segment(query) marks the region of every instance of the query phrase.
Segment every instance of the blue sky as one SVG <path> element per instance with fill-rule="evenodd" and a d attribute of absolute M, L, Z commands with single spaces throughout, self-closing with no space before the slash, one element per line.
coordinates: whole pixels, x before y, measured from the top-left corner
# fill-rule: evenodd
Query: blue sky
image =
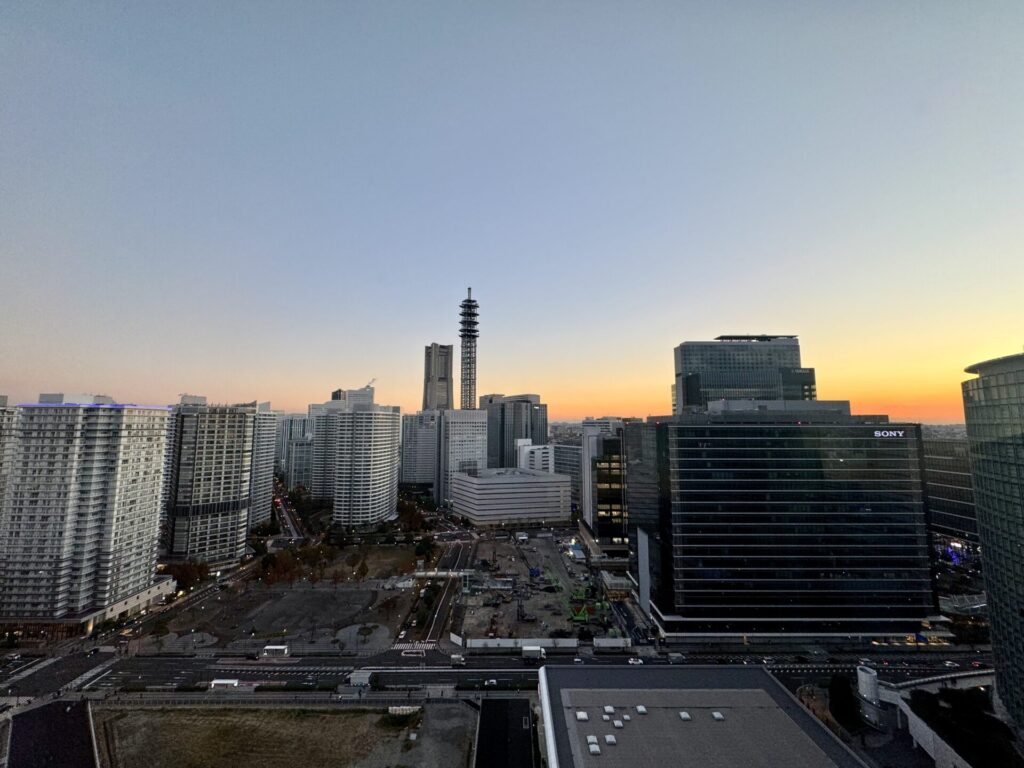
<path fill-rule="evenodd" d="M 674 344 L 724 333 L 798 332 L 823 397 L 849 397 L 864 410 L 938 421 L 957 419 L 963 365 L 1021 349 L 1024 314 L 1024 130 L 1024 7 L 1019 3 L 55 3 L 7 3 L 0 10 L 0 307 L 0 390 L 21 399 L 42 391 L 102 391 L 136 401 L 167 402 L 186 390 L 221 400 L 266 399 L 290 410 L 377 377 L 378 400 L 416 409 L 420 396 L 423 344 L 457 341 L 457 305 L 469 284 L 481 303 L 480 391 L 539 391 L 556 417 L 666 412 Z"/>

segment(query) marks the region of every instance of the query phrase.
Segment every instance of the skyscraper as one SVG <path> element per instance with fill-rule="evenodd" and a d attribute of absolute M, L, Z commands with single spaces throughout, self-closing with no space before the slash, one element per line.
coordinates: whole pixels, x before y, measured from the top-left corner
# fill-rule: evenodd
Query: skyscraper
<path fill-rule="evenodd" d="M 680 413 L 687 408 L 702 408 L 712 401 L 724 399 L 783 400 L 816 400 L 815 369 L 801 367 L 799 342 L 796 336 L 760 335 L 728 335 L 718 337 L 713 341 L 686 341 L 675 348 L 675 396 L 673 400 L 673 413 Z"/>
<path fill-rule="evenodd" d="M 437 477 L 434 484 L 434 498 L 439 506 L 450 502 L 453 477 L 458 472 L 473 473 L 487 467 L 487 443 L 488 439 L 487 414 L 479 410 L 449 410 L 438 412 L 438 444 Z"/>
<path fill-rule="evenodd" d="M 332 524 L 352 526 L 375 524 L 394 518 L 397 510 L 397 491 L 400 455 L 401 417 L 398 407 L 378 405 L 366 401 L 365 392 L 372 396 L 372 388 L 368 387 L 359 390 L 339 391 L 342 395 L 322 404 L 311 405 L 309 409 L 313 422 L 312 496 L 333 500 Z"/>
<path fill-rule="evenodd" d="M 407 484 L 433 486 L 437 475 L 438 433 L 439 413 L 435 410 L 425 410 L 419 413 L 402 415 L 402 445 L 401 482 Z"/>
<path fill-rule="evenodd" d="M 275 454 L 278 414 L 270 410 L 270 403 L 259 403 L 254 419 L 251 484 L 251 501 L 248 526 L 250 528 L 269 522 L 272 516 Z"/>
<path fill-rule="evenodd" d="M 304 437 L 311 434 L 311 421 L 308 414 L 293 413 L 289 414 L 280 414 L 278 418 L 275 452 L 275 464 L 280 470 L 285 471 L 288 464 L 288 452 L 291 441 Z"/>
<path fill-rule="evenodd" d="M 467 292 L 467 297 L 460 305 L 461 371 L 461 410 L 472 410 L 476 408 L 476 351 L 478 334 L 478 303 L 471 297 L 471 287 Z"/>
<path fill-rule="evenodd" d="M 978 377 L 963 382 L 962 387 L 978 526 L 983 558 L 998 694 L 1018 728 L 1024 728 L 1024 417 L 1024 353 L 973 364 L 965 371 Z"/>
<path fill-rule="evenodd" d="M 507 467 L 518 467 L 517 440 L 530 439 L 535 446 L 548 443 L 547 405 L 540 402 L 540 395 L 528 394 L 505 396 L 497 393 L 480 397 L 480 408 L 487 412 L 488 430 L 488 466 L 492 468 Z"/>
<path fill-rule="evenodd" d="M 308 491 L 312 486 L 312 475 L 314 446 L 312 434 L 292 439 L 289 444 L 286 472 L 286 481 L 290 489 L 301 486 Z"/>
<path fill-rule="evenodd" d="M 8 457 L 0 473 L 4 492 L 0 502 L 0 613 L 4 618 L 59 620 L 91 627 L 93 622 L 137 610 L 171 589 L 170 581 L 162 592 L 154 586 L 168 408 L 118 404 L 104 395 L 42 395 L 38 404 L 19 405 L 15 410 L 0 406 L 0 456 Z"/>
<path fill-rule="evenodd" d="M 452 368 L 453 347 L 449 345 L 440 345 L 435 342 L 425 348 L 423 404 L 422 410 L 441 410 L 454 408 Z"/>
<path fill-rule="evenodd" d="M 236 565 L 243 556 L 251 503 L 254 432 L 257 404 L 207 405 L 204 398 L 188 397 L 174 408 L 173 417 L 176 421 L 170 466 L 171 470 L 167 515 L 167 545 L 169 558 L 182 560 L 194 560 L 216 566 Z"/>
<path fill-rule="evenodd" d="M 929 524 L 938 546 L 958 553 L 963 556 L 973 555 L 979 543 L 976 514 L 970 464 L 970 449 L 967 439 L 926 439 L 922 440 L 926 497 L 929 514 Z"/>
<path fill-rule="evenodd" d="M 898 637 L 922 630 L 922 623 L 934 610 L 921 474 L 919 425 L 889 422 L 885 416 L 851 416 L 846 401 L 804 403 L 759 401 L 726 403 L 706 413 L 683 414 L 667 424 L 667 472 L 670 534 L 661 543 L 671 548 L 672 601 L 651 611 L 666 632 L 688 635 L 727 636 L 774 635 Z M 641 477 L 628 476 L 626 502 L 633 500 Z M 627 443 L 626 472 L 632 465 Z M 660 491 L 652 486 L 652 502 Z M 657 484 L 657 473 L 648 476 Z"/>

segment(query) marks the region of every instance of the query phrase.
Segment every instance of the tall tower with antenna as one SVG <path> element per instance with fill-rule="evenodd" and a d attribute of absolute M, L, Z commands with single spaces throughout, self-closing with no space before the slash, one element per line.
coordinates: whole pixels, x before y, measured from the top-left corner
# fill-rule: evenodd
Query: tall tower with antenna
<path fill-rule="evenodd" d="M 461 371 L 461 409 L 472 410 L 477 408 L 476 397 L 476 347 L 478 335 L 478 303 L 472 299 L 471 288 L 468 288 L 467 298 L 460 305 Z"/>

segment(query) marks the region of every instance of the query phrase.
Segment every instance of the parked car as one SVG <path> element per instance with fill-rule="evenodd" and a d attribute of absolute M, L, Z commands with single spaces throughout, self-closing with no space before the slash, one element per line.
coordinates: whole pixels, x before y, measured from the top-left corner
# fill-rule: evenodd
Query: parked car
<path fill-rule="evenodd" d="M 632 657 L 628 659 L 627 663 L 631 665 L 641 665 L 644 663 L 642 659 L 636 657 Z"/>

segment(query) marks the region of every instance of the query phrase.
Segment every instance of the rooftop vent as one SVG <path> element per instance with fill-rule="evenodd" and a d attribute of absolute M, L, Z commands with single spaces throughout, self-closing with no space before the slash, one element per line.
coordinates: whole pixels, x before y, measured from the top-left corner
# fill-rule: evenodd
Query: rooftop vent
<path fill-rule="evenodd" d="M 591 755 L 597 755 L 601 754 L 600 747 L 596 744 L 589 744 L 589 751 Z"/>
<path fill-rule="evenodd" d="M 604 712 L 608 714 L 613 714 L 615 710 L 614 706 L 607 705 L 605 706 L 604 707 Z"/>
<path fill-rule="evenodd" d="M 717 721 L 723 721 L 726 717 L 719 711 L 713 711 L 712 714 L 713 719 Z"/>
<path fill-rule="evenodd" d="M 610 715 L 606 714 L 602 715 L 602 720 L 605 721 L 609 721 L 610 719 Z"/>
<path fill-rule="evenodd" d="M 621 720 L 614 720 L 612 725 L 616 728 L 623 728 L 623 721 Z"/>
<path fill-rule="evenodd" d="M 636 710 L 638 714 L 647 714 L 647 708 L 643 705 L 636 705 Z"/>
<path fill-rule="evenodd" d="M 681 711 L 677 714 L 679 714 L 679 718 L 683 721 L 689 721 L 692 719 L 689 713 L 685 711 Z"/>
<path fill-rule="evenodd" d="M 597 744 L 598 742 L 596 735 L 588 735 L 587 738 L 587 743 L 590 744 Z"/>
<path fill-rule="evenodd" d="M 589 717 L 588 713 L 584 711 L 577 711 L 575 714 L 577 721 L 588 721 Z"/>
<path fill-rule="evenodd" d="M 628 714 L 624 714 L 621 718 L 625 721 L 629 721 L 631 720 L 631 716 Z"/>
<path fill-rule="evenodd" d="M 614 735 L 609 734 L 605 736 L 605 743 L 608 745 L 614 745 L 617 743 L 616 738 Z"/>

